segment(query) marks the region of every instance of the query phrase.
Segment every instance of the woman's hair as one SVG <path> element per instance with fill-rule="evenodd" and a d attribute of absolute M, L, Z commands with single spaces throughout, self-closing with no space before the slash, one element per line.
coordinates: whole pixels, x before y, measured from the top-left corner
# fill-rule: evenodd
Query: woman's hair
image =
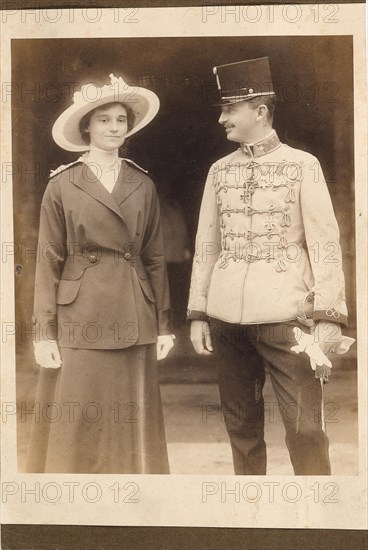
<path fill-rule="evenodd" d="M 119 102 L 111 102 L 104 105 L 102 105 L 90 111 L 80 120 L 79 127 L 80 132 L 83 140 L 86 144 L 90 143 L 89 135 L 86 131 L 89 125 L 92 114 L 95 112 L 105 108 L 109 108 L 115 104 L 119 104 L 125 108 L 127 115 L 127 121 L 128 131 L 130 131 L 133 127 L 135 119 L 135 115 L 131 107 L 125 103 Z"/>

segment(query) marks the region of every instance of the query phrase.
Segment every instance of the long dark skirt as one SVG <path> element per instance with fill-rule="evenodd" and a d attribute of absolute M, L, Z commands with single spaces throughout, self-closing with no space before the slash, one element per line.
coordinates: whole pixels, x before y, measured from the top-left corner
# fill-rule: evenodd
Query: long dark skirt
<path fill-rule="evenodd" d="M 130 347 L 122 350 L 85 350 L 62 348 L 62 367 L 58 370 L 41 368 L 36 398 L 39 414 L 32 427 L 26 468 L 28 472 L 68 473 L 119 473 L 168 474 L 169 469 L 158 376 L 155 344 Z"/>

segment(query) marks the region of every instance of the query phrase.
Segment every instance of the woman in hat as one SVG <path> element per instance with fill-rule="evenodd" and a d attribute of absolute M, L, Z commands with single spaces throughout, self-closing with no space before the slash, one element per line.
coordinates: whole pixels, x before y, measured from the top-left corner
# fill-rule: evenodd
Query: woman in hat
<path fill-rule="evenodd" d="M 156 360 L 165 357 L 173 345 L 167 277 L 160 224 L 158 199 L 153 182 L 144 170 L 128 159 L 120 158 L 118 152 L 127 137 L 141 129 L 153 119 L 159 108 L 158 97 L 150 90 L 130 87 L 121 79 L 110 75 L 112 85 L 99 87 L 89 83 L 74 94 L 74 102 L 55 122 L 52 133 L 55 142 L 65 150 L 85 152 L 78 160 L 53 172 L 42 201 L 36 274 L 34 316 L 36 361 L 41 367 L 36 399 L 36 419 L 32 427 L 26 471 L 35 472 L 88 473 L 169 473 Z"/>

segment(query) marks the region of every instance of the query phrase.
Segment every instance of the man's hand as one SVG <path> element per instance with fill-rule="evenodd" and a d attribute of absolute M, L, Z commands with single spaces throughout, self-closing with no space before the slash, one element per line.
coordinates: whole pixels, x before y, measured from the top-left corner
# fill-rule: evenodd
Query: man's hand
<path fill-rule="evenodd" d="M 173 335 L 159 335 L 158 337 L 157 348 L 157 359 L 158 361 L 163 359 L 166 358 L 169 352 L 174 346 L 174 342 L 175 336 Z"/>
<path fill-rule="evenodd" d="M 319 341 L 318 342 L 320 347 L 325 354 L 331 353 L 335 353 L 337 348 L 338 348 L 342 338 L 341 328 L 339 324 L 321 320 L 317 323 L 313 332 L 315 342 Z"/>
<path fill-rule="evenodd" d="M 198 354 L 209 355 L 213 350 L 210 332 L 209 322 L 198 320 L 193 320 L 191 323 L 191 327 L 190 336 L 193 346 L 195 350 Z"/>
<path fill-rule="evenodd" d="M 58 347 L 56 341 L 42 340 L 37 342 L 33 342 L 34 348 L 34 353 L 36 362 L 40 367 L 47 368 L 51 368 L 56 369 L 61 367 L 62 363 Z"/>

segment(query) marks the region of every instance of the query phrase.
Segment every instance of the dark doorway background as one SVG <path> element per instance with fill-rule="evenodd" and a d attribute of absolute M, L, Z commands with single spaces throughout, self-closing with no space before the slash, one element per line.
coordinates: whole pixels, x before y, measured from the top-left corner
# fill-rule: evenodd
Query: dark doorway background
<path fill-rule="evenodd" d="M 125 80 L 154 90 L 160 98 L 162 109 L 150 125 L 130 139 L 125 154 L 147 169 L 152 174 L 160 196 L 174 197 L 181 207 L 189 232 L 190 245 L 193 249 L 200 203 L 206 174 L 212 162 L 236 148 L 236 144 L 228 142 L 217 121 L 219 110 L 211 105 L 218 100 L 212 66 L 257 57 L 268 56 L 279 101 L 274 121 L 281 140 L 293 146 L 307 150 L 319 158 L 327 180 L 340 227 L 351 329 L 355 328 L 354 209 L 353 75 L 353 38 L 346 36 L 323 36 L 273 37 L 254 37 L 121 38 L 107 39 L 29 39 L 12 41 L 12 126 L 13 132 L 14 238 L 16 245 L 16 321 L 29 329 L 32 312 L 35 259 L 40 203 L 46 186 L 50 169 L 75 160 L 78 155 L 61 150 L 51 139 L 51 128 L 56 118 L 72 101 L 73 92 L 85 83 L 109 84 L 109 73 L 123 76 Z M 30 345 L 30 339 L 18 330 L 18 341 Z"/>

